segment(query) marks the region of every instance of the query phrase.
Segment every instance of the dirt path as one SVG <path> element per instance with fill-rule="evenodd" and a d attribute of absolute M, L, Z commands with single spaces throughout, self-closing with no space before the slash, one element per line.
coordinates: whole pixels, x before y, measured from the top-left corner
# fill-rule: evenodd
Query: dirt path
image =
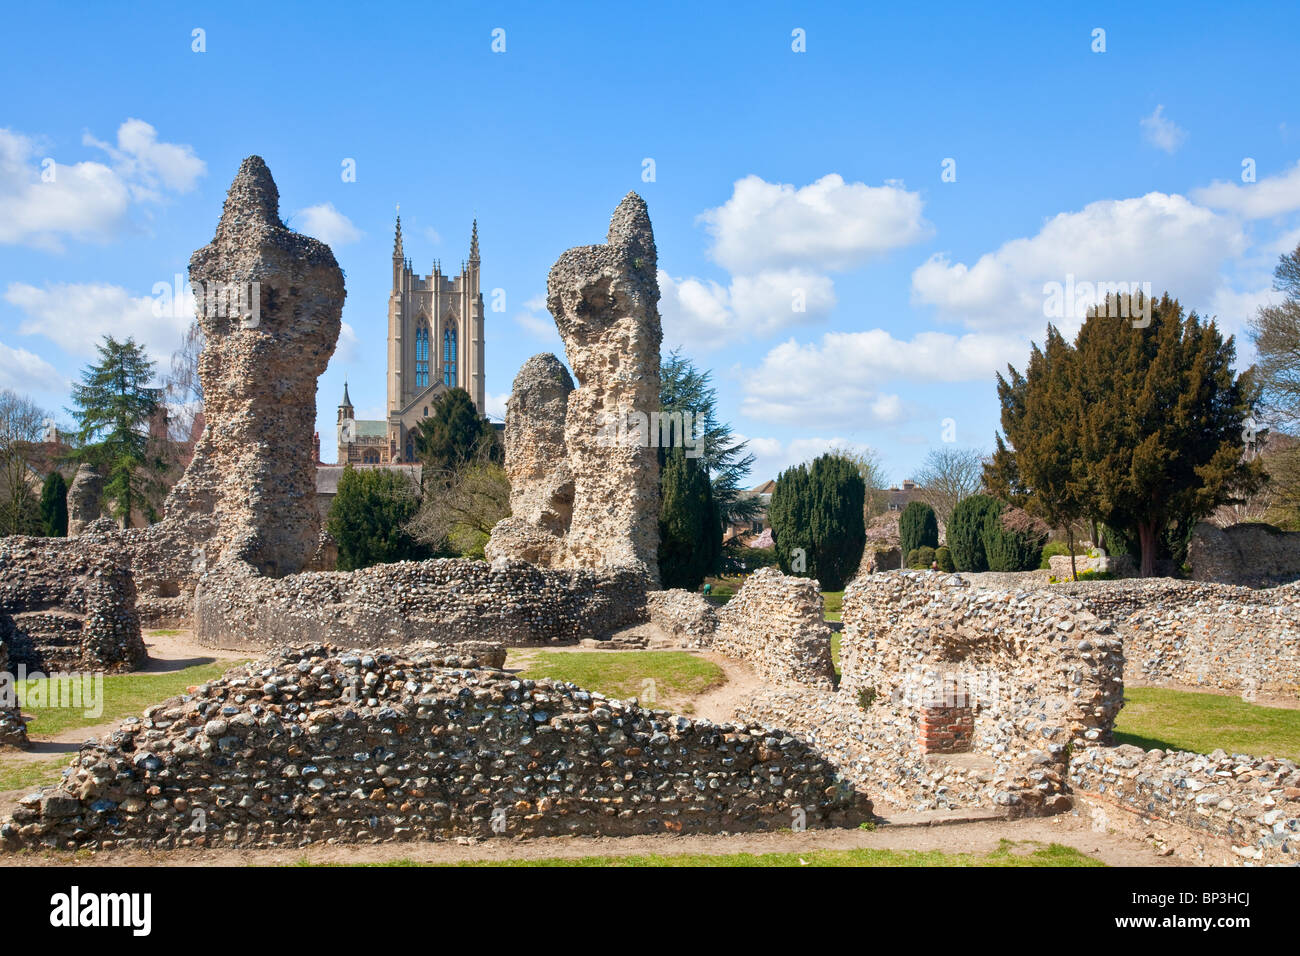
<path fill-rule="evenodd" d="M 801 853 L 821 850 L 876 849 L 985 854 L 997 849 L 1003 840 L 1030 841 L 1011 850 L 1023 854 L 1050 843 L 1064 844 L 1111 866 L 1185 866 L 1180 860 L 1159 856 L 1153 847 L 1116 834 L 1094 832 L 1083 818 L 1070 814 L 1045 819 L 987 820 L 925 825 L 925 815 L 908 816 L 906 825 L 881 825 L 874 831 L 842 829 L 723 835 L 675 835 L 469 840 L 352 845 L 315 845 L 306 848 L 255 850 L 104 851 L 76 856 L 69 853 L 0 854 L 0 865 L 31 866 L 99 865 L 112 866 L 288 866 L 302 861 L 351 865 L 407 860 L 427 864 L 657 854 Z"/>
<path fill-rule="evenodd" d="M 217 661 L 247 659 L 257 654 L 246 649 L 241 650 L 220 648 L 216 649 L 198 644 L 194 639 L 192 631 L 188 629 L 145 631 L 143 637 L 149 659 L 144 668 L 132 673 L 145 674 L 170 672 Z"/>
<path fill-rule="evenodd" d="M 713 663 L 721 669 L 725 676 L 725 681 L 695 698 L 693 716 L 719 723 L 734 722 L 736 708 L 742 701 L 763 687 L 763 682 L 747 664 L 711 651 L 694 651 L 693 653 Z"/>

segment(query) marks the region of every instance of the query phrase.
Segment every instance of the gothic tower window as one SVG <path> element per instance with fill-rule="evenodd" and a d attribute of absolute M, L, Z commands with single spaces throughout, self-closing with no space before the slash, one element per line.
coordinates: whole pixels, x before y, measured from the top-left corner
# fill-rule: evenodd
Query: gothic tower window
<path fill-rule="evenodd" d="M 456 371 L 457 346 L 456 337 L 456 330 L 449 328 L 444 331 L 443 342 L 443 380 L 445 385 L 452 387 L 457 384 Z"/>
<path fill-rule="evenodd" d="M 429 361 L 430 339 L 428 327 L 422 326 L 417 330 L 415 347 L 416 355 L 416 370 L 415 375 L 417 388 L 423 388 L 429 386 Z"/>

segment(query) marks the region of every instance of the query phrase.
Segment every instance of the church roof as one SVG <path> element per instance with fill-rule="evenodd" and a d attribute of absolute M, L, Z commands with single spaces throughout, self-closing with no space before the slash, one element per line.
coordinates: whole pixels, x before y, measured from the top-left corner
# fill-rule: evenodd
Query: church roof
<path fill-rule="evenodd" d="M 386 438 L 388 433 L 388 421 L 362 420 L 355 420 L 355 435 L 357 439 L 368 438 Z"/>
<path fill-rule="evenodd" d="M 352 405 L 348 391 L 348 385 L 345 379 L 345 387 L 341 404 L 341 407 L 349 407 Z"/>

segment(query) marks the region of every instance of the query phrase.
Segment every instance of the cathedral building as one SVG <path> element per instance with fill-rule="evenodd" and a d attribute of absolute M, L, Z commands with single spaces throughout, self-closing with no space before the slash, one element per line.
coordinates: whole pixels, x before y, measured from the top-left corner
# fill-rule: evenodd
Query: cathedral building
<path fill-rule="evenodd" d="M 400 216 L 396 225 L 391 292 L 388 305 L 387 400 L 388 418 L 381 421 L 356 420 L 346 383 L 342 402 L 338 409 L 338 464 L 390 464 L 416 461 L 415 433 L 420 420 L 430 415 L 437 399 L 451 388 L 460 387 L 469 393 L 480 415 L 485 415 L 484 340 L 484 304 L 480 289 L 480 261 L 476 220 L 472 227 L 469 256 L 456 277 L 444 275 L 436 259 L 428 276 L 417 275 L 404 255 Z"/>

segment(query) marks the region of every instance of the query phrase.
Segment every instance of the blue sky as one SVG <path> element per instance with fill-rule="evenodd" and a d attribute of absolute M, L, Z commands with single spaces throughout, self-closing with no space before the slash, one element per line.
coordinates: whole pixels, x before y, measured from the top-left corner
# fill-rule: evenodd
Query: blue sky
<path fill-rule="evenodd" d="M 749 4 L 709 10 L 696 5 L 226 4 L 186 5 L 24 5 L 7 11 L 0 56 L 6 99 L 0 110 L 0 382 L 58 410 L 102 334 L 135 335 L 165 362 L 188 319 L 154 313 L 154 287 L 185 271 L 191 253 L 211 239 L 225 191 L 244 155 L 262 154 L 276 178 L 287 223 L 330 242 L 348 278 L 344 336 L 317 393 L 325 460 L 333 460 L 335 410 L 346 375 L 359 417 L 384 417 L 386 312 L 395 203 L 401 203 L 406 252 L 420 271 L 458 271 L 477 215 L 482 247 L 489 405 L 499 414 L 517 368 L 535 352 L 563 352 L 541 300 L 550 264 L 568 246 L 602 240 L 612 209 L 630 188 L 647 198 L 659 249 L 665 341 L 715 373 L 722 414 L 759 454 L 753 484 L 837 444 L 875 447 L 898 482 L 947 439 L 988 450 L 998 423 L 993 371 L 1023 360 L 1047 324 L 1045 282 L 1147 282 L 1220 321 L 1250 361 L 1243 325 L 1268 300 L 1276 257 L 1300 243 L 1300 118 L 1294 104 L 1295 38 L 1300 35 L 1300 5 L 1093 5 L 1087 12 L 1039 4 L 870 10 L 854 5 Z M 504 290 L 504 312 L 492 311 L 494 289 Z M 355 183 L 341 176 L 345 160 L 355 160 Z M 504 30 L 505 52 L 492 50 L 495 29 Z"/>

